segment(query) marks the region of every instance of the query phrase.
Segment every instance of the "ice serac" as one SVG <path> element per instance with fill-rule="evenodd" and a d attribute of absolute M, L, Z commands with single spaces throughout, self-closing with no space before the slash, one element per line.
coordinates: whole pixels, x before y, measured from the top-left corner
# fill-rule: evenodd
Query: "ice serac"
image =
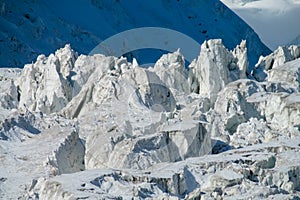
<path fill-rule="evenodd" d="M 216 100 L 218 92 L 222 90 L 228 83 L 238 79 L 246 77 L 246 70 L 248 66 L 247 53 L 247 49 L 245 46 L 245 41 L 242 41 L 241 45 L 239 45 L 231 52 L 226 49 L 222 43 L 221 39 L 216 40 L 210 40 L 206 41 L 201 45 L 201 49 L 200 54 L 197 61 L 195 61 L 189 66 L 190 70 L 189 76 L 190 90 L 191 92 L 195 92 L 207 97 L 208 97 L 213 104 Z"/>
<path fill-rule="evenodd" d="M 76 125 L 73 121 L 67 120 L 54 114 L 46 116 L 40 113 L 28 112 L 23 113 L 16 110 L 4 123 L 0 125 L 0 141 L 1 163 L 2 168 L 0 174 L 1 179 L 0 196 L 1 199 L 17 199 L 22 196 L 29 194 L 24 190 L 29 190 L 34 187 L 37 182 L 40 178 L 52 176 L 59 174 L 79 171 L 84 170 L 84 145 L 78 137 L 78 133 Z"/>
<path fill-rule="evenodd" d="M 90 76 L 78 94 L 68 104 L 60 113 L 69 118 L 77 118 L 81 121 L 86 121 L 85 125 L 81 126 L 80 131 L 81 136 L 86 139 L 86 145 L 85 164 L 88 169 L 103 167 L 144 169 L 150 167 L 155 163 L 164 162 L 172 162 L 205 154 L 210 151 L 210 143 L 209 136 L 199 120 L 201 112 L 183 114 L 179 114 L 188 102 L 183 100 L 181 106 L 177 105 L 178 98 L 183 99 L 187 87 L 180 85 L 182 78 L 175 73 L 179 73 L 184 77 L 186 70 L 183 63 L 183 59 L 179 52 L 169 54 L 168 63 L 171 67 L 169 71 L 165 68 L 163 72 L 160 67 L 168 67 L 160 65 L 166 56 L 163 56 L 158 62 L 155 68 L 150 70 L 142 68 L 135 64 L 128 63 L 124 58 L 103 57 L 102 59 L 95 60 L 97 68 Z M 183 95 L 182 98 L 173 96 L 173 92 Z M 124 122 L 124 116 L 128 117 Z M 208 109 L 206 104 L 204 110 Z M 100 113 L 96 116 L 94 112 Z"/>
<path fill-rule="evenodd" d="M 286 129 L 290 127 L 298 127 L 300 120 L 299 116 L 300 110 L 299 104 L 300 104 L 300 93 L 294 93 L 290 94 L 285 92 L 277 93 L 269 93 L 266 92 L 258 94 L 254 94 L 249 97 L 247 101 L 257 105 L 261 111 L 262 115 L 264 115 L 266 120 L 274 130 L 282 130 Z"/>
<path fill-rule="evenodd" d="M 256 106 L 246 101 L 246 98 L 252 94 L 260 91 L 264 91 L 263 87 L 262 87 L 254 81 L 246 79 L 241 79 L 234 82 L 230 83 L 223 89 L 219 93 L 213 110 L 207 113 L 207 116 L 210 122 L 208 129 L 213 137 L 218 137 L 226 135 L 231 135 L 236 132 L 238 125 L 247 121 L 251 118 L 262 118 L 260 111 Z"/>
<path fill-rule="evenodd" d="M 210 149 L 211 150 L 209 137 L 203 126 L 196 121 L 182 121 L 172 125 L 172 126 L 169 125 L 161 130 L 160 132 L 137 137 L 123 137 L 119 138 L 119 141 L 111 141 L 110 144 L 112 150 L 107 152 L 107 159 L 102 159 L 104 153 L 102 149 L 94 145 L 100 142 L 101 137 L 96 138 L 92 138 L 92 141 L 88 141 L 88 144 L 92 147 L 94 146 L 99 148 L 88 149 L 89 157 L 86 157 L 87 166 L 90 168 L 97 168 L 105 166 L 109 166 L 115 168 L 123 168 L 146 169 L 152 166 L 153 164 L 163 162 L 176 162 L 191 157 L 195 157 L 209 153 Z M 103 154 L 101 157 L 101 150 Z"/>
<path fill-rule="evenodd" d="M 39 180 L 29 193 L 34 194 L 39 194 L 45 199 L 53 198 L 57 199 L 78 198 L 117 198 L 121 196 L 124 198 L 131 198 L 178 199 L 193 197 L 197 199 L 202 198 L 206 199 L 213 198 L 217 199 L 226 198 L 239 199 L 248 198 L 259 199 L 264 198 L 291 199 L 299 197 L 299 185 L 300 181 L 297 175 L 299 172 L 299 159 L 296 155 L 291 159 L 291 155 L 299 151 L 298 136 L 295 140 L 285 139 L 278 141 L 274 141 L 267 144 L 258 144 L 240 149 L 231 150 L 217 155 L 204 156 L 200 158 L 190 158 L 181 162 L 155 164 L 150 168 L 146 170 L 128 170 L 100 169 L 88 170 L 81 172 L 52 177 L 45 179 Z"/>
<path fill-rule="evenodd" d="M 283 64 L 275 69 L 272 69 L 268 71 L 268 75 L 267 80 L 269 82 L 276 83 L 278 86 L 283 88 L 282 91 L 295 92 L 295 91 L 300 92 L 300 74 L 299 59 L 297 59 L 284 64 Z"/>
<path fill-rule="evenodd" d="M 247 145 L 264 142 L 277 137 L 282 134 L 286 134 L 290 136 L 297 135 L 295 128 L 299 126 L 299 93 L 294 89 L 290 89 L 287 87 L 280 87 L 271 82 L 260 83 L 252 80 L 241 79 L 227 85 L 218 95 L 215 105 L 215 109 L 207 113 L 207 117 L 211 123 L 207 128 L 213 136 L 217 137 L 227 135 L 227 141 L 235 146 L 239 143 L 241 145 Z M 276 132 L 280 130 L 280 134 Z"/>
<path fill-rule="evenodd" d="M 66 137 L 63 143 L 61 143 L 59 147 L 55 150 L 54 151 L 52 155 L 48 157 L 48 159 L 46 163 L 51 166 L 53 175 L 78 172 L 79 171 L 83 171 L 85 168 L 84 158 L 85 154 L 85 148 L 83 142 L 79 137 L 78 134 L 78 130 L 74 129 L 73 129 L 71 133 Z"/>
<path fill-rule="evenodd" d="M 232 68 L 239 71 L 238 77 L 235 78 L 238 79 L 242 79 L 246 78 L 247 71 L 249 70 L 249 63 L 247 53 L 248 51 L 246 45 L 246 40 L 242 40 L 241 44 L 236 46 L 236 47 L 232 52 L 234 58 L 234 62 L 232 63 L 233 67 L 231 67 L 232 70 Z M 238 68 L 235 67 L 236 64 Z"/>
<path fill-rule="evenodd" d="M 178 51 L 162 56 L 153 68 L 141 68 L 135 60 L 131 63 L 124 58 L 108 57 L 102 55 L 78 56 L 68 45 L 47 58 L 42 56 L 36 62 L 22 70 L 0 69 L 1 95 L 0 114 L 3 119 L 0 124 L 0 199 L 116 199 L 120 198 L 153 199 L 273 199 L 296 199 L 300 197 L 299 159 L 300 145 L 300 132 L 299 58 L 268 70 L 268 77 L 262 83 L 252 79 L 246 79 L 247 59 L 244 41 L 230 52 L 222 45 L 221 40 L 210 40 L 203 44 L 199 58 L 192 63 L 189 71 L 184 66 L 184 58 Z M 48 105 L 37 103 L 43 96 Z M 21 74 L 21 79 L 15 78 Z M 53 96 L 60 96 L 61 100 Z"/>
<path fill-rule="evenodd" d="M 67 174 L 46 180 L 40 180 L 36 185 L 32 193 L 40 194 L 40 198 L 47 199 L 76 199 L 81 198 L 96 199 L 100 198 L 107 199 L 114 199 L 123 198 L 127 199 L 134 198 L 140 198 L 144 199 L 148 198 L 163 199 L 174 199 L 183 198 L 199 185 L 194 181 L 194 177 L 188 168 L 180 165 L 175 167 L 171 170 L 166 170 L 162 169 L 156 172 L 125 170 L 121 171 L 110 169 L 101 169 L 86 171 L 76 174 Z M 77 192 L 73 189 L 75 185 Z"/>
<path fill-rule="evenodd" d="M 185 63 L 183 55 L 179 52 L 179 48 L 176 52 L 163 55 L 156 63 L 153 71 L 159 76 L 161 80 L 163 80 L 167 87 L 172 88 L 170 89 L 175 89 L 180 92 L 187 93 L 188 93 L 187 72 L 185 68 Z"/>
<path fill-rule="evenodd" d="M 57 50 L 55 54 L 51 54 L 47 57 L 43 55 L 40 55 L 35 63 L 25 65 L 17 84 L 20 94 L 19 108 L 24 108 L 28 109 L 32 111 L 40 111 L 47 114 L 59 111 L 70 101 L 73 96 L 72 91 L 72 86 L 69 78 L 71 70 L 78 55 L 70 47 L 70 45 L 66 45 L 63 49 Z"/>
<path fill-rule="evenodd" d="M 1 68 L 0 75 L 0 107 L 4 109 L 10 110 L 11 109 L 17 108 L 18 104 L 18 93 L 16 85 L 16 80 L 15 76 L 18 76 L 20 72 L 20 70 L 19 69 L 15 69 Z"/>
<path fill-rule="evenodd" d="M 19 99 L 19 95 L 18 90 L 16 84 L 16 80 L 18 76 L 19 76 L 21 71 L 20 69 L 0 68 L 0 121 L 5 121 L 5 119 L 9 117 L 9 115 L 13 113 L 18 107 Z"/>
<path fill-rule="evenodd" d="M 267 56 L 262 56 L 260 57 L 258 62 L 252 72 L 253 77 L 258 81 L 263 81 L 267 78 L 268 74 L 268 71 L 272 69 L 282 65 L 287 62 L 294 60 L 300 57 L 300 46 L 292 45 L 288 47 L 282 46 L 278 47 L 274 52 Z"/>

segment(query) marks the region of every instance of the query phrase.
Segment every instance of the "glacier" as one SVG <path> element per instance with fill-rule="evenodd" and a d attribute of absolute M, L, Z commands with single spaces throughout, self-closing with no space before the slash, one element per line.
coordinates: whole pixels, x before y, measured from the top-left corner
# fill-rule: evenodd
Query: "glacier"
<path fill-rule="evenodd" d="M 90 55 L 79 54 L 68 44 L 47 56 L 39 55 L 34 63 L 24 65 L 24 69 L 12 68 L 0 68 L 0 74 L 0 118 L 0 199 L 7 199 L 259 199 L 300 199 L 300 86 L 299 77 L 300 71 L 299 46 L 281 47 L 269 55 L 261 57 L 248 76 L 249 67 L 247 41 L 243 40 L 232 50 L 228 50 L 221 39 L 211 39 L 203 42 L 198 56 L 186 69 L 184 57 L 179 50 L 161 56 L 153 66 L 146 68 L 140 66 L 137 60 L 130 62 L 124 57 L 105 56 L 100 54 Z"/>

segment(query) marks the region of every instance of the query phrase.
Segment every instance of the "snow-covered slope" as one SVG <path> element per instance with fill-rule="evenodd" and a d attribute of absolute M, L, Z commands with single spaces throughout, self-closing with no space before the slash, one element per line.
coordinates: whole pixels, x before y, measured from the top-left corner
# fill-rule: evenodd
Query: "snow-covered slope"
<path fill-rule="evenodd" d="M 300 31 L 300 21 L 297 19 L 300 19 L 300 0 L 234 0 L 220 0 L 230 8 L 254 29 L 264 43 L 270 48 L 274 50 L 279 46 L 295 44 L 298 45 L 300 39 L 296 40 L 297 36 L 299 37 Z"/>
<path fill-rule="evenodd" d="M 253 30 L 230 10 L 217 0 L 208 1 L 204 0 L 179 1 L 171 0 L 155 1 L 149 0 L 130 3 L 123 1 L 94 0 L 88 1 L 61 1 L 57 0 L 49 1 L 27 1 L 23 0 L 17 1 L 5 0 L 0 2 L 0 67 L 22 67 L 26 63 L 30 63 L 36 59 L 37 55 L 42 54 L 49 54 L 59 48 L 63 47 L 66 43 L 70 43 L 74 49 L 80 53 L 88 54 L 94 47 L 107 38 L 116 34 L 122 31 L 140 27 L 160 27 L 172 29 L 187 35 L 196 40 L 200 45 L 205 39 L 218 38 L 222 38 L 227 48 L 232 49 L 244 39 L 248 41 L 247 45 L 249 54 L 250 65 L 254 65 L 260 55 L 269 53 L 269 50 L 261 42 Z M 139 63 L 143 63 L 143 59 L 139 59 Z M 152 61 L 153 64 L 159 57 Z"/>
<path fill-rule="evenodd" d="M 288 43 L 289 45 L 296 44 L 300 44 L 300 35 L 299 35 L 296 37 Z"/>
<path fill-rule="evenodd" d="M 22 70 L 9 68 L 0 70 L 0 117 L 0 199 L 56 200 L 65 199 L 143 199 L 147 198 L 160 199 L 298 199 L 300 195 L 300 84 L 300 46 L 293 46 L 286 49 L 280 48 L 269 56 L 262 57 L 256 67 L 267 76 L 260 82 L 245 78 L 248 65 L 247 50 L 245 40 L 232 51 L 227 50 L 220 39 L 205 41 L 201 46 L 199 56 L 186 69 L 183 55 L 178 51 L 164 55 L 155 63 L 154 67 L 144 68 L 139 66 L 137 62 L 130 63 L 125 58 L 109 57 L 99 54 L 91 56 L 79 55 L 68 45 L 48 56 L 40 55 L 34 63 L 25 65 Z"/>

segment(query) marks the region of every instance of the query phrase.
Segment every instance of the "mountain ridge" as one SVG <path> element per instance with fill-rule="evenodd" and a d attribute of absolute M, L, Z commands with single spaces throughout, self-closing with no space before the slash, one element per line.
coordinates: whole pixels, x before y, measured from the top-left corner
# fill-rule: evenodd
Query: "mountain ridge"
<path fill-rule="evenodd" d="M 157 27 L 168 28 L 183 33 L 197 41 L 200 45 L 205 39 L 222 38 L 224 43 L 229 49 L 233 49 L 240 41 L 244 39 L 248 41 L 247 45 L 250 57 L 249 61 L 252 66 L 256 63 L 260 55 L 270 53 L 269 49 L 261 42 L 253 30 L 249 27 L 236 15 L 219 1 L 215 0 L 207 2 L 203 0 L 199 1 L 194 0 L 189 2 L 179 1 L 164 1 L 153 3 L 153 1 L 136 2 L 135 4 L 128 4 L 123 1 L 91 1 L 87 3 L 77 2 L 76 4 L 69 1 L 52 1 L 51 3 L 46 1 L 20 1 L 18 3 L 6 0 L 1 2 L 1 13 L 2 27 L 0 36 L 1 44 L 0 66 L 5 67 L 23 67 L 24 63 L 29 63 L 36 59 L 37 55 L 42 53 L 49 54 L 57 49 L 62 47 L 67 43 L 71 43 L 72 47 L 80 53 L 88 54 L 94 47 L 107 38 L 126 30 L 143 27 Z"/>

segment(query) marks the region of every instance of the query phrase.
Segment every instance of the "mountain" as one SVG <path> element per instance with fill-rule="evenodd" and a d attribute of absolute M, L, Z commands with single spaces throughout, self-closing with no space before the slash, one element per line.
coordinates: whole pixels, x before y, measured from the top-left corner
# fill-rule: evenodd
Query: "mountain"
<path fill-rule="evenodd" d="M 131 5 L 121 0 L 109 1 L 93 0 L 86 2 L 80 1 L 23 1 L 1 1 L 1 64 L 12 67 L 0 68 L 0 199 L 48 200 L 86 199 L 300 199 L 300 193 L 300 84 L 300 46 L 280 47 L 268 55 L 259 56 L 269 51 L 261 42 L 253 30 L 219 1 L 181 1 L 137 1 Z M 171 52 L 160 55 L 165 49 L 158 50 L 160 57 L 147 67 L 142 66 L 146 58 L 136 57 L 146 52 L 147 59 L 153 52 L 138 50 L 127 54 L 132 60 L 125 57 L 90 53 L 92 49 L 106 38 L 118 46 L 107 50 L 116 51 L 131 48 L 133 43 L 140 45 L 149 40 L 149 32 L 158 30 L 152 27 L 160 27 L 156 35 L 150 34 L 153 44 L 164 42 Z M 194 40 L 200 44 L 193 61 L 184 54 L 185 49 L 177 46 L 180 42 L 194 50 Z M 137 32 L 121 32 L 130 29 L 139 31 L 139 37 L 133 37 Z M 15 68 L 28 60 L 32 61 L 21 68 Z M 162 30 L 172 34 L 164 38 Z M 219 35 L 223 39 L 208 39 Z M 63 46 L 55 50 L 51 50 L 57 46 Z"/>
<path fill-rule="evenodd" d="M 298 36 L 293 39 L 293 40 L 288 43 L 288 45 L 296 44 L 300 44 L 300 35 L 298 35 Z"/>
<path fill-rule="evenodd" d="M 300 195 L 300 156 L 300 83 L 299 79 L 300 63 L 300 46 L 282 47 L 266 57 L 261 58 L 255 69 L 264 74 L 264 79 L 259 82 L 245 77 L 248 64 L 246 43 L 244 40 L 231 51 L 224 46 L 220 38 L 203 42 L 197 58 L 186 68 L 184 56 L 178 51 L 162 55 L 153 67 L 143 68 L 134 59 L 132 63 L 121 57 L 105 56 L 100 54 L 90 55 L 80 55 L 68 45 L 47 56 L 40 54 L 34 63 L 25 65 L 23 69 L 0 68 L 0 199 L 47 199 L 51 200 L 80 199 L 212 199 L 298 199 Z"/>
<path fill-rule="evenodd" d="M 39 54 L 49 54 L 68 43 L 80 53 L 88 54 L 94 47 L 104 40 L 123 31 L 143 27 L 158 27 L 171 29 L 187 35 L 195 40 L 200 44 L 205 40 L 215 38 L 222 38 L 225 45 L 231 50 L 244 39 L 248 41 L 247 43 L 250 65 L 254 66 L 261 54 L 265 55 L 270 53 L 269 49 L 263 44 L 253 30 L 235 14 L 218 0 L 204 1 L 206 0 L 193 0 L 189 1 L 175 0 L 152 1 L 148 0 L 141 2 L 130 3 L 120 0 L 109 1 L 105 0 L 73 1 L 68 0 L 62 1 L 55 0 L 51 1 L 27 1 L 23 0 L 17 1 L 4 0 L 0 2 L 1 13 L 0 11 L 0 67 L 23 67 L 24 64 L 33 62 Z M 135 54 L 139 63 L 144 63 L 144 58 L 140 58 Z M 152 60 L 153 64 L 161 55 L 161 53 Z M 174 51 L 181 46 L 178 46 Z"/>
<path fill-rule="evenodd" d="M 300 41 L 294 40 L 300 33 L 300 20 L 296 20 L 300 18 L 300 0 L 276 0 L 276 2 L 269 0 L 220 0 L 235 12 L 239 16 L 253 28 L 260 38 L 270 49 L 274 50 L 281 46 L 294 44 L 298 45 Z"/>

